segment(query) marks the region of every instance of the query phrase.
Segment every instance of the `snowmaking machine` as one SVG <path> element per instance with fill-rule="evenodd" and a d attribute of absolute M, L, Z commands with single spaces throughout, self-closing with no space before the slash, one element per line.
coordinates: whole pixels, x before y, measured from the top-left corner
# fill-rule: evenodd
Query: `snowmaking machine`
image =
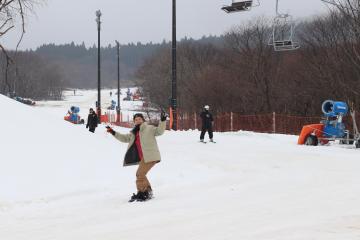
<path fill-rule="evenodd" d="M 346 130 L 345 124 L 343 122 L 343 118 L 347 115 L 349 111 L 349 106 L 344 102 L 327 100 L 322 103 L 323 120 L 318 124 L 314 124 L 303 126 L 301 133 L 298 140 L 298 144 L 303 145 L 310 145 L 315 146 L 319 144 L 326 144 L 331 141 L 339 140 L 340 144 L 345 144 L 352 145 L 355 143 L 356 148 L 360 148 L 360 135 L 357 127 L 355 115 L 355 111 L 350 109 L 350 114 L 352 118 L 353 126 L 353 131 L 351 134 L 349 130 Z"/>
<path fill-rule="evenodd" d="M 107 106 L 107 110 L 115 110 L 116 108 L 116 101 L 115 100 L 111 100 L 111 104 L 108 108 Z"/>
<path fill-rule="evenodd" d="M 75 106 L 71 106 L 71 107 L 67 114 L 64 118 L 64 120 L 68 121 L 74 124 L 84 124 L 84 120 L 82 119 L 80 119 L 79 112 L 80 112 L 80 108 Z"/>

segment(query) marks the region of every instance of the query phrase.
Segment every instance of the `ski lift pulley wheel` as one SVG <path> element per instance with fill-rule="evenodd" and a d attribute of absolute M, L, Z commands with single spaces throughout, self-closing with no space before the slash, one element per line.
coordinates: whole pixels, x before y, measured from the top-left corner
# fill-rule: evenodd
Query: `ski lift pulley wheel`
<path fill-rule="evenodd" d="M 260 5 L 260 4 L 257 0 L 257 4 L 254 5 L 253 0 L 237 1 L 233 0 L 231 5 L 222 7 L 221 9 L 225 11 L 227 13 L 241 12 L 246 11 L 250 11 L 252 7 L 255 7 Z"/>

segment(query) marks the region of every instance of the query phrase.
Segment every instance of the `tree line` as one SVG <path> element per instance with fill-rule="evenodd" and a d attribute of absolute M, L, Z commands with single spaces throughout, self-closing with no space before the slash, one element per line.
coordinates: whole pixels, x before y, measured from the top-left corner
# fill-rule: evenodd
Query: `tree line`
<path fill-rule="evenodd" d="M 0 55 L 0 93 L 5 94 L 15 94 L 19 96 L 37 99 L 58 99 L 62 97 L 61 92 L 67 88 L 77 88 L 86 89 L 97 88 L 97 46 L 86 47 L 84 43 L 80 44 L 76 44 L 73 42 L 68 44 L 45 44 L 34 50 L 22 51 L 9 51 Z M 168 48 L 171 43 L 164 40 L 162 43 L 131 43 L 124 45 L 120 45 L 120 71 L 121 85 L 124 87 L 134 86 L 135 74 L 138 68 L 144 63 L 145 59 L 153 56 L 158 50 Z M 109 45 L 101 48 L 101 67 L 102 87 L 117 87 L 117 50 L 116 46 Z M 202 38 L 196 41 L 218 45 L 222 42 L 222 37 L 208 36 Z M 179 42 L 192 40 L 186 38 Z M 27 60 L 30 64 L 25 64 Z M 45 79 L 51 77 L 53 79 Z"/>
<path fill-rule="evenodd" d="M 65 88 L 65 83 L 60 70 L 57 65 L 38 55 L 30 51 L 24 52 L 19 52 L 15 53 L 9 50 L 8 53 L 13 59 L 13 64 L 7 65 L 6 55 L 0 53 L 0 72 L 1 76 L 0 81 L 0 93 L 14 97 L 19 96 L 25 98 L 30 98 L 36 100 L 50 99 L 55 100 L 60 100 L 62 97 L 62 93 Z"/>
<path fill-rule="evenodd" d="M 178 44 L 178 104 L 181 111 L 188 112 L 199 111 L 202 106 L 210 105 L 214 111 L 223 112 L 235 112 L 245 114 L 255 114 L 276 112 L 285 114 L 307 116 L 319 115 L 321 111 L 321 103 L 325 100 L 330 99 L 349 102 L 360 111 L 360 9 L 357 1 L 349 1 L 330 9 L 328 13 L 297 24 L 296 35 L 301 47 L 297 51 L 277 52 L 268 44 L 272 31 L 272 20 L 264 18 L 257 18 L 245 24 L 235 27 L 224 34 L 222 45 L 215 45 L 211 43 L 201 43 L 189 40 Z M 138 82 L 150 101 L 162 107 L 168 107 L 171 93 L 171 49 L 168 47 L 159 51 L 152 57 L 146 60 L 137 72 Z"/>
<path fill-rule="evenodd" d="M 84 43 L 78 45 L 73 42 L 72 43 L 59 45 L 51 44 L 44 44 L 34 51 L 41 56 L 45 57 L 59 66 L 63 74 L 67 87 L 80 88 L 97 88 L 97 46 L 86 47 Z M 145 59 L 153 56 L 159 50 L 170 46 L 170 42 L 164 40 L 162 43 L 138 43 L 120 44 L 120 77 L 122 86 L 134 86 L 135 73 L 140 66 L 144 63 Z M 107 87 L 117 87 L 117 45 L 109 45 L 101 48 L 101 68 L 102 86 Z M 215 44 L 219 38 L 210 36 L 201 38 L 199 41 L 209 41 Z"/>
<path fill-rule="evenodd" d="M 57 64 L 63 73 L 63 74 L 67 87 L 88 89 L 97 87 L 97 46 L 94 46 L 87 48 L 84 43 L 78 45 L 73 43 L 57 45 L 53 44 L 48 44 L 38 47 L 35 52 L 44 57 Z M 161 44 L 151 44 L 132 43 L 120 46 L 120 64 L 122 84 L 130 85 L 135 71 L 142 63 L 143 59 L 148 57 L 159 48 Z M 102 86 L 107 87 L 115 87 L 117 83 L 117 51 L 116 46 L 109 45 L 105 47 L 101 47 L 101 74 Z"/>

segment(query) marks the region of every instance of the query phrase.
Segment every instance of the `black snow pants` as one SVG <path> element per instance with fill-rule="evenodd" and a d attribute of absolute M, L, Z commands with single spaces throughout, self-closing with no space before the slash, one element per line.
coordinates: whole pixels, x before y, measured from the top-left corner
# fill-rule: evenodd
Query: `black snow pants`
<path fill-rule="evenodd" d="M 208 132 L 210 140 L 211 139 L 213 139 L 213 132 L 212 127 L 208 127 L 208 128 L 203 127 L 201 132 L 200 139 L 200 140 L 204 140 L 205 134 L 207 132 Z"/>

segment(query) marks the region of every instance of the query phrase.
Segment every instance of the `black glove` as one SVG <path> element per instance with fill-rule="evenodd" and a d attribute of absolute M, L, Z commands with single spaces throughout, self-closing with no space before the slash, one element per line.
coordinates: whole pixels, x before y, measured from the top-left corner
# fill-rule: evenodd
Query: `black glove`
<path fill-rule="evenodd" d="M 167 114 L 165 112 L 161 112 L 161 121 L 166 121 L 167 117 Z"/>
<path fill-rule="evenodd" d="M 107 132 L 113 134 L 111 135 L 115 135 L 115 131 L 111 128 L 112 127 L 106 126 L 107 130 Z"/>

